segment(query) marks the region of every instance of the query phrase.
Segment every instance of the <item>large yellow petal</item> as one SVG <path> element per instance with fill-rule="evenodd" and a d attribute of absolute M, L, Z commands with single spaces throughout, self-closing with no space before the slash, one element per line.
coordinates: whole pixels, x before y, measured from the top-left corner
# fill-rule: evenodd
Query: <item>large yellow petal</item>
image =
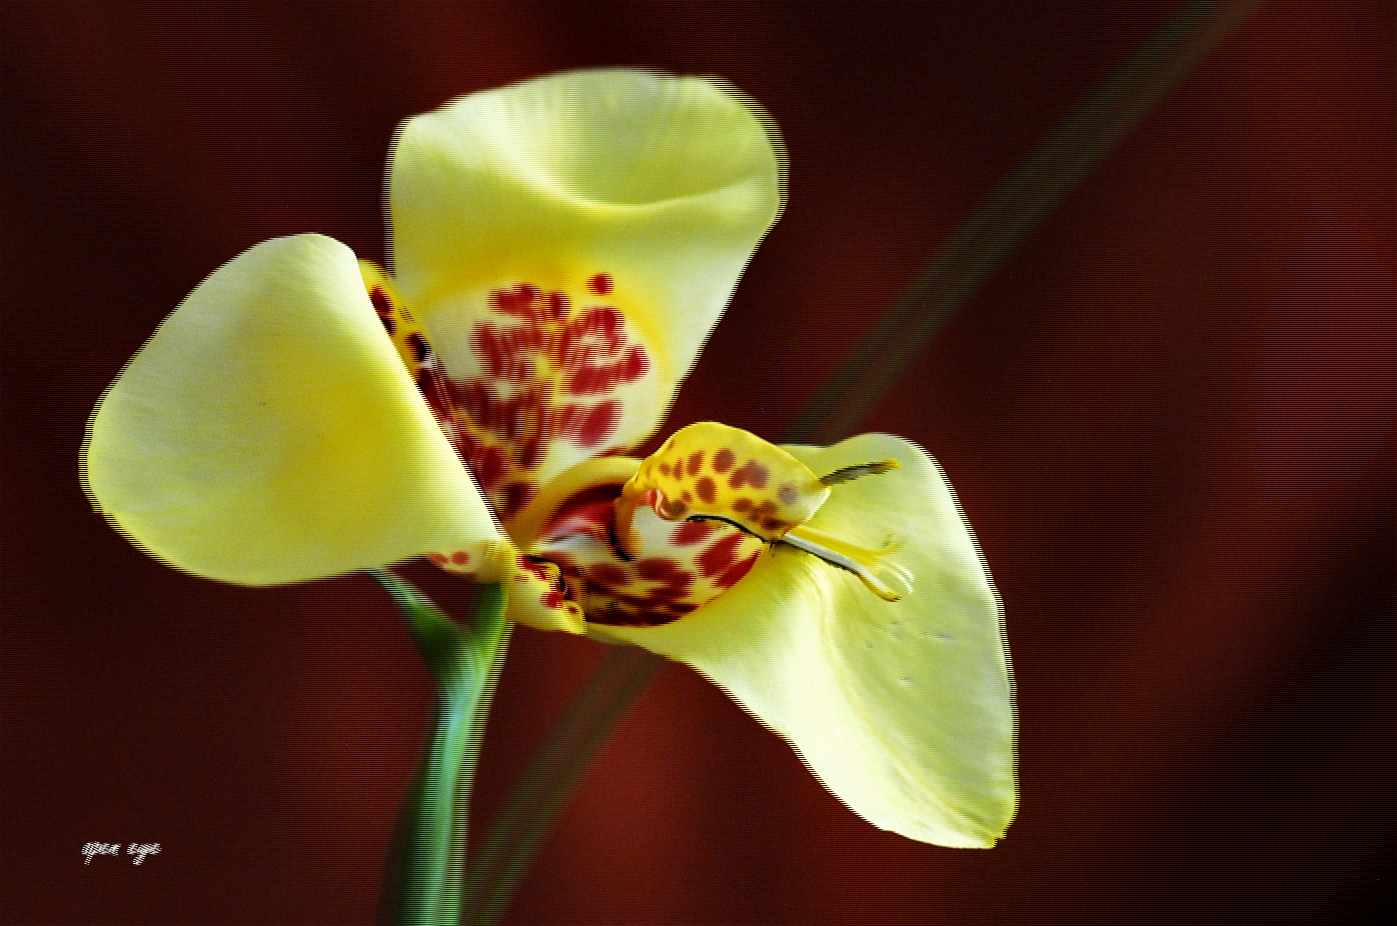
<path fill-rule="evenodd" d="M 915 445 L 886 435 L 864 435 L 828 448 L 786 447 L 818 475 L 872 461 L 896 459 L 901 468 L 837 486 L 809 525 L 858 545 L 873 548 L 904 542 L 894 559 L 913 574 L 912 593 L 893 603 L 875 596 L 854 575 L 782 544 L 730 590 L 677 622 L 657 627 L 588 627 L 594 637 L 632 643 L 692 665 L 767 725 L 790 741 L 821 781 L 853 810 L 877 826 L 923 841 L 951 847 L 988 847 L 1002 836 L 1016 809 L 1013 693 L 998 601 L 970 531 L 938 466 Z"/>
<path fill-rule="evenodd" d="M 170 315 L 110 388 L 91 419 L 83 475 L 95 506 L 140 547 L 177 568 L 214 579 L 252 585 L 295 582 L 382 564 L 439 549 L 462 550 L 501 537 L 486 506 L 417 392 L 371 306 L 353 252 L 331 238 L 305 235 L 262 242 L 214 272 Z"/>
<path fill-rule="evenodd" d="M 510 444 L 515 454 L 502 480 L 522 480 L 531 492 L 555 473 L 591 456 L 636 446 L 655 429 L 725 306 L 749 257 L 781 209 L 784 179 L 779 140 L 770 121 L 753 103 L 714 81 L 627 70 L 569 72 L 467 97 L 404 123 L 389 165 L 389 194 L 394 270 L 405 301 L 423 326 L 458 399 L 460 424 L 478 442 Z"/>

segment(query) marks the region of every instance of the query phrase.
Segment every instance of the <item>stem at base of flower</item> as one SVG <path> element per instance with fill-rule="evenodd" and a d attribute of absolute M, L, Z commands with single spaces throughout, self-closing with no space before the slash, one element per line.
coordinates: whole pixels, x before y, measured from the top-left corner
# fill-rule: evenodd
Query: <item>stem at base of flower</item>
<path fill-rule="evenodd" d="M 403 617 L 436 685 L 437 703 L 432 735 L 403 803 L 388 861 L 379 915 L 382 926 L 455 926 L 461 922 L 469 799 L 490 702 L 504 657 L 511 625 L 505 618 L 507 598 L 500 584 L 475 586 L 472 624 L 464 627 L 443 613 L 415 588 L 388 570 L 371 570 L 368 574 L 390 595 Z"/>

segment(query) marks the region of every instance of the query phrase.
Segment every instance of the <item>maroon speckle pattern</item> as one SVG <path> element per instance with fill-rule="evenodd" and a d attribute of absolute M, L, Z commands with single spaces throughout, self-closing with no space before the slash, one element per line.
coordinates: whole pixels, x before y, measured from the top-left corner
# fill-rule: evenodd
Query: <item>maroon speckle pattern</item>
<path fill-rule="evenodd" d="M 713 577 L 723 572 L 735 563 L 738 557 L 737 552 L 744 538 L 744 534 L 734 531 L 705 550 L 698 560 L 702 574 L 707 577 Z"/>
<path fill-rule="evenodd" d="M 418 386 L 447 435 L 502 519 L 512 518 L 539 489 L 535 473 L 554 444 L 562 440 L 579 448 L 578 461 L 609 442 L 618 429 L 624 408 L 616 390 L 642 379 L 650 370 L 650 356 L 642 345 L 634 343 L 623 315 L 615 306 L 603 304 L 577 305 L 566 291 L 549 291 L 526 281 L 492 291 L 486 299 L 491 315 L 473 326 L 468 341 L 480 369 L 480 377 L 458 380 L 447 376 L 424 341 L 408 339 L 408 346 L 416 356 Z M 612 292 L 615 284 L 608 274 L 596 274 L 578 298 L 585 303 Z M 606 451 L 624 452 L 614 445 Z"/>
<path fill-rule="evenodd" d="M 685 521 L 676 527 L 671 537 L 671 542 L 677 546 L 688 546 L 699 543 L 709 538 L 714 532 L 714 527 L 709 523 L 699 521 L 689 522 Z"/>
<path fill-rule="evenodd" d="M 723 589 L 731 588 L 734 584 L 749 572 L 756 562 L 759 552 L 753 552 L 730 567 L 714 580 L 714 584 Z"/>
<path fill-rule="evenodd" d="M 393 310 L 385 291 L 381 286 L 375 286 L 369 293 L 370 300 L 376 313 L 381 317 L 387 317 L 393 315 Z"/>
<path fill-rule="evenodd" d="M 763 547 L 760 541 L 724 523 L 659 520 L 649 508 L 670 505 L 659 492 L 637 514 L 635 524 L 641 543 L 631 559 L 619 556 L 614 539 L 614 501 L 620 494 L 620 485 L 591 488 L 565 501 L 542 529 L 539 553 L 558 563 L 573 582 L 581 582 L 587 591 L 587 619 L 593 623 L 632 626 L 653 626 L 679 619 L 728 588 L 750 569 Z"/>
<path fill-rule="evenodd" d="M 706 476 L 698 480 L 695 486 L 695 490 L 699 498 L 706 504 L 712 504 L 716 496 L 716 486 L 711 478 Z"/>

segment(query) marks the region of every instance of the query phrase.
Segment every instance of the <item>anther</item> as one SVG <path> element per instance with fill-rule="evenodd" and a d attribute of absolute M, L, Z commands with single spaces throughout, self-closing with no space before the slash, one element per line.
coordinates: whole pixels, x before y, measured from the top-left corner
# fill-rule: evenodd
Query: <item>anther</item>
<path fill-rule="evenodd" d="M 900 467 L 900 463 L 893 459 L 843 467 L 819 479 L 820 483 L 828 487 L 852 481 L 867 475 L 879 475 Z"/>

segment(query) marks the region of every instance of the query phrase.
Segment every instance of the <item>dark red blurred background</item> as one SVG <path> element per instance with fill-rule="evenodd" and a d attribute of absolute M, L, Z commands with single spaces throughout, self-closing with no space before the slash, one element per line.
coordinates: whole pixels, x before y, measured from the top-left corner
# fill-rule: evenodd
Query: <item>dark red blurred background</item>
<path fill-rule="evenodd" d="M 912 437 L 942 461 L 976 530 L 1004 600 L 1020 699 L 1022 812 L 994 851 L 956 851 L 918 845 L 867 826 L 820 788 L 788 748 L 686 668 L 667 666 L 596 761 L 526 880 L 507 922 L 532 924 L 1379 923 L 1397 920 L 1394 785 L 1394 147 L 1395 7 L 1376 2 L 1270 4 L 1225 40 L 1071 195 L 939 336 L 864 427 Z M 777 437 L 861 336 L 1002 176 L 1182 5 L 1150 2 L 826 3 L 85 2 L 3 3 L 4 733 L 0 910 L 5 924 L 370 924 L 384 853 L 430 712 L 428 681 L 392 609 L 363 578 L 266 591 L 227 587 L 177 574 L 140 555 L 92 514 L 78 485 L 77 458 L 86 418 L 104 387 L 183 295 L 220 264 L 264 238 L 317 230 L 382 259 L 382 164 L 396 123 L 459 94 L 566 68 L 623 64 L 724 76 L 766 104 L 783 130 L 791 160 L 790 201 L 683 392 L 670 422 L 712 418 Z M 482 828 L 604 650 L 591 642 L 518 630 L 490 726 L 475 815 Z M 88 841 L 161 843 L 146 864 L 79 854 Z"/>

